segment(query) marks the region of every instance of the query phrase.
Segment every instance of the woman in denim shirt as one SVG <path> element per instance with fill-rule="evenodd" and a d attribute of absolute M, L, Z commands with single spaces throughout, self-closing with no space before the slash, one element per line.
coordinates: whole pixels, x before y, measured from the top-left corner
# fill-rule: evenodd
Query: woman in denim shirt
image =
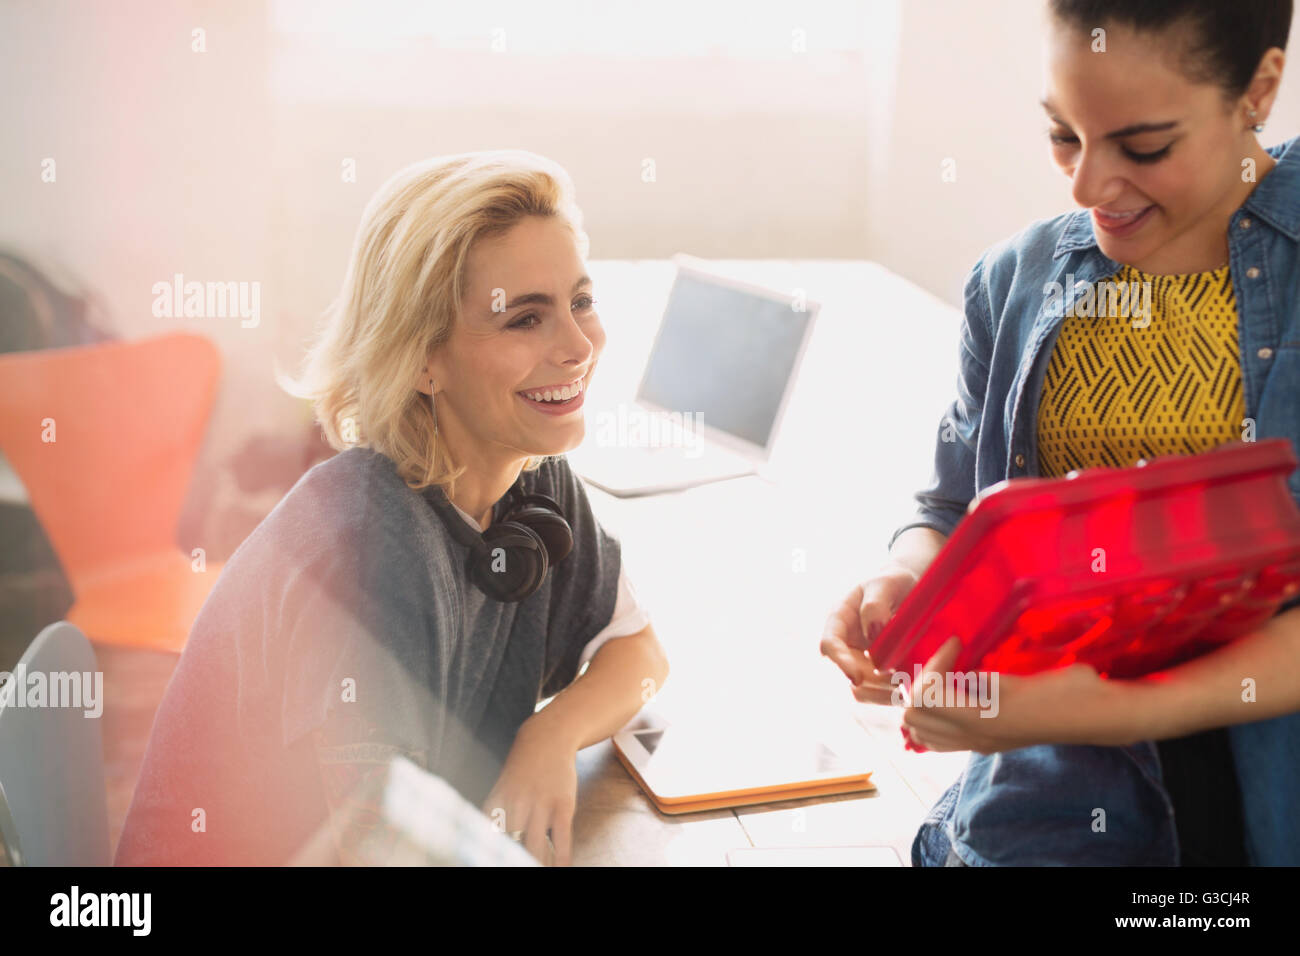
<path fill-rule="evenodd" d="M 1129 266 L 1162 277 L 1229 268 L 1238 319 L 1245 440 L 1284 437 L 1300 450 L 1300 148 L 1295 138 L 1264 151 L 1255 138 L 1276 99 L 1292 12 L 1292 0 L 1052 0 L 1046 97 L 1054 160 L 1072 180 L 1074 198 L 1084 209 L 1039 222 L 984 252 L 965 284 L 958 396 L 939 424 L 933 481 L 917 495 L 919 513 L 890 540 L 890 558 L 877 574 L 853 590 L 828 621 L 821 648 L 850 677 L 858 700 L 890 703 L 890 675 L 876 671 L 866 649 L 981 491 L 1005 479 L 1040 475 L 1036 425 L 1046 369 L 1075 294 Z M 1244 863 L 1300 864 L 1300 601 L 1297 597 L 1255 634 L 1152 679 L 1105 681 L 1084 664 L 1030 677 L 1000 676 L 998 717 L 982 720 L 974 707 L 908 706 L 902 720 L 912 739 L 931 750 L 973 750 L 967 769 L 930 812 L 912 847 L 915 865 L 1167 865 L 1231 861 L 1234 843 Z M 1191 745 L 1177 824 L 1168 773 L 1154 740 Z M 1210 851 L 1219 821 L 1183 833 L 1194 800 L 1220 799 L 1207 818 L 1239 816 L 1239 830 Z M 960 645 L 955 639 L 934 655 L 926 670 L 950 670 Z M 1253 702 L 1242 701 L 1242 680 L 1250 677 L 1259 689 Z M 1216 736 L 1226 741 L 1217 775 L 1211 748 Z M 1287 483 L 1300 504 L 1299 468 Z"/>

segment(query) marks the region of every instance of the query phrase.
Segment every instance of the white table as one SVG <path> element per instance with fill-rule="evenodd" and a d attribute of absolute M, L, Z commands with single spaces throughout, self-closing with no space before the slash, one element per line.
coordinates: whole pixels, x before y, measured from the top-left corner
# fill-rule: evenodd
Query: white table
<path fill-rule="evenodd" d="M 929 478 L 936 424 L 954 394 L 959 312 L 872 262 L 712 262 L 718 272 L 779 290 L 803 289 L 823 306 L 770 465 L 764 474 L 646 498 L 619 499 L 591 487 L 587 490 L 600 521 L 622 541 L 625 564 L 671 660 L 672 677 L 651 706 L 673 720 L 720 708 L 864 719 L 863 733 L 876 753 L 874 794 L 813 799 L 674 817 L 659 814 L 617 761 L 607 741 L 579 754 L 580 788 L 574 843 L 576 864 L 724 864 L 726 850 L 747 846 L 892 845 L 906 863 L 911 840 L 924 813 L 965 764 L 965 754 L 915 754 L 902 750 L 897 711 L 855 704 L 843 675 L 817 651 L 825 615 L 852 585 L 883 560 L 889 535 L 913 513 L 912 493 Z M 666 261 L 592 261 L 590 273 L 608 344 L 587 399 L 588 422 L 633 396 L 671 284 L 674 268 Z"/>

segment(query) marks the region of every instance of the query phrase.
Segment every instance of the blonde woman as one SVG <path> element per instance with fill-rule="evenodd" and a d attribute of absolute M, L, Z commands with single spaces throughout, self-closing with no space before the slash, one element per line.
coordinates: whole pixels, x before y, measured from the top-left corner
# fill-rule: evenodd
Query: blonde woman
<path fill-rule="evenodd" d="M 336 456 L 310 470 L 232 556 L 193 630 L 158 714 L 118 853 L 117 863 L 282 863 L 328 820 L 333 822 L 341 862 L 354 859 L 359 840 L 384 824 L 377 808 L 349 804 L 393 754 L 403 754 L 445 779 L 544 862 L 570 863 L 578 749 L 611 735 L 643 705 L 643 687 L 663 685 L 666 657 L 623 572 L 619 544 L 596 522 L 581 484 L 561 455 L 584 437 L 582 403 L 605 340 L 584 266 L 587 244 L 567 174 L 551 161 L 518 150 L 435 158 L 404 169 L 381 188 L 365 210 L 342 292 L 291 391 L 310 398 Z"/>

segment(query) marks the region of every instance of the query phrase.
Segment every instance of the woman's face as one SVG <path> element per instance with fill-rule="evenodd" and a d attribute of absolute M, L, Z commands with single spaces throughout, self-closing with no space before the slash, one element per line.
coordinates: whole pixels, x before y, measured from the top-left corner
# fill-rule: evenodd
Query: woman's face
<path fill-rule="evenodd" d="M 1190 82 L 1178 71 L 1173 55 L 1179 49 L 1175 35 L 1154 36 L 1111 25 L 1106 28 L 1105 52 L 1093 52 L 1091 34 L 1053 22 L 1048 33 L 1043 104 L 1051 121 L 1049 132 L 1053 160 L 1072 181 L 1072 195 L 1079 205 L 1091 209 L 1095 234 L 1105 256 L 1150 272 L 1183 272 L 1215 269 L 1227 259 L 1226 228 L 1228 219 L 1250 191 L 1250 184 L 1242 182 L 1243 159 L 1261 154 L 1242 108 L 1229 109 L 1218 86 Z"/>
<path fill-rule="evenodd" d="M 578 445 L 584 434 L 583 403 L 588 382 L 605 343 L 605 334 L 593 305 L 592 288 L 573 232 L 559 219 L 533 216 L 525 219 L 504 234 L 478 241 L 468 255 L 463 305 L 448 341 L 430 355 L 430 368 L 438 387 L 436 403 L 439 426 L 457 463 L 560 454 Z"/>

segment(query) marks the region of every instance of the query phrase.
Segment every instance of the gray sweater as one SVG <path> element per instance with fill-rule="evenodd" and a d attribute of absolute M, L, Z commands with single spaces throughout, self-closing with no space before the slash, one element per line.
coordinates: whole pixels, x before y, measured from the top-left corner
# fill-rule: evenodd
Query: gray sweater
<path fill-rule="evenodd" d="M 277 864 L 286 861 L 328 817 L 311 734 L 334 708 L 348 708 L 378 728 L 378 741 L 414 754 L 476 806 L 488 795 L 520 725 L 541 701 L 575 679 L 581 650 L 612 618 L 620 566 L 619 543 L 597 524 L 582 485 L 563 457 L 548 459 L 537 471 L 522 473 L 525 491 L 547 493 L 560 504 L 574 532 L 574 548 L 526 601 L 509 605 L 486 598 L 465 578 L 466 547 L 453 539 L 426 497 L 440 490 L 411 491 L 390 459 L 369 449 L 352 448 L 309 470 L 228 561 L 196 621 L 158 711 L 115 861 L 118 865 Z"/>

